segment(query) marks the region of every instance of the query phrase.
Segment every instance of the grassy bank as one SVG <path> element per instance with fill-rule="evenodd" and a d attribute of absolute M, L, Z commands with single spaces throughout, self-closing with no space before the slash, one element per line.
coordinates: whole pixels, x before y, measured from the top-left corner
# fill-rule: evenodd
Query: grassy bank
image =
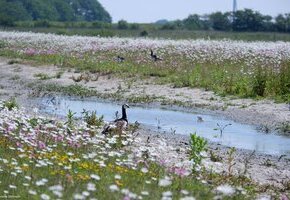
<path fill-rule="evenodd" d="M 117 57 L 118 54 L 109 52 L 99 53 L 97 56 L 101 57 L 105 60 L 101 62 L 96 62 L 96 55 L 86 54 L 84 58 L 77 58 L 73 56 L 65 56 L 57 54 L 49 55 L 30 55 L 20 54 L 14 51 L 0 50 L 0 56 L 12 58 L 20 58 L 25 60 L 32 61 L 37 65 L 44 65 L 49 64 L 58 66 L 69 70 L 84 71 L 88 71 L 92 73 L 109 74 L 113 74 L 124 78 L 129 77 L 141 78 L 142 79 L 153 78 L 157 83 L 164 84 L 171 84 L 175 87 L 194 87 L 203 88 L 207 90 L 211 90 L 222 96 L 229 95 L 245 98 L 269 98 L 277 100 L 279 102 L 290 102 L 290 62 L 285 62 L 281 64 L 281 68 L 277 71 L 275 68 L 258 66 L 249 68 L 245 67 L 242 71 L 239 65 L 227 63 L 222 64 L 208 63 L 200 64 L 202 63 L 192 64 L 187 60 L 177 58 L 175 62 L 178 63 L 178 66 L 171 65 L 174 61 L 149 62 L 138 64 L 133 60 L 134 55 L 127 55 L 125 63 L 118 63 L 110 58 Z"/>

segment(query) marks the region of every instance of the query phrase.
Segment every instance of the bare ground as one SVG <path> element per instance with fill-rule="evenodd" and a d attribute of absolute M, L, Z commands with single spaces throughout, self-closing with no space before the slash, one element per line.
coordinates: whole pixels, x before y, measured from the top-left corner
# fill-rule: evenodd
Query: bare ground
<path fill-rule="evenodd" d="M 86 75 L 90 81 L 86 82 L 83 80 L 77 83 L 73 79 L 77 79 L 82 74 L 66 70 L 64 74 L 59 78 L 53 78 L 46 80 L 40 80 L 34 75 L 41 73 L 54 76 L 59 72 L 65 70 L 54 66 L 34 66 L 28 63 L 24 64 L 8 64 L 9 59 L 0 57 L 0 99 L 7 99 L 11 97 L 16 97 L 21 104 L 29 107 L 34 107 L 28 104 L 29 96 L 40 95 L 44 94 L 34 94 L 37 92 L 28 88 L 28 83 L 38 84 L 49 83 L 56 83 L 63 86 L 67 85 L 78 84 L 97 91 L 103 94 L 111 94 L 121 90 L 124 99 L 134 96 L 139 97 L 149 96 L 160 102 L 165 100 L 172 102 L 174 101 L 186 103 L 187 107 L 191 109 L 200 109 L 214 112 L 242 123 L 260 125 L 266 129 L 275 127 L 281 123 L 290 121 L 290 112 L 287 104 L 278 104 L 268 100 L 257 101 L 249 99 L 238 99 L 230 97 L 220 97 L 209 91 L 205 91 L 201 89 L 185 88 L 174 88 L 169 85 L 157 85 L 151 80 L 139 80 L 136 78 L 131 78 L 126 80 L 109 75 L 94 74 Z M 250 178 L 255 182 L 266 187 L 270 185 L 289 191 L 290 175 L 289 158 L 280 158 L 276 156 L 257 154 L 251 156 L 251 152 L 243 150 L 237 150 L 234 161 L 233 174 L 238 175 L 244 175 Z M 145 127 L 140 130 L 139 138 L 141 143 L 145 143 L 148 147 L 159 150 L 156 156 L 159 160 L 166 159 L 166 165 L 173 166 L 179 163 L 183 163 L 185 168 L 189 168 L 188 157 L 188 137 L 176 135 L 157 133 Z M 229 165 L 227 152 L 229 148 L 214 144 L 210 144 L 209 148 L 213 150 L 217 156 L 223 159 L 218 162 L 213 162 L 208 158 L 204 160 L 204 164 L 207 170 L 211 169 L 216 172 L 227 174 Z M 161 143 L 168 148 L 159 148 Z M 246 173 L 245 170 L 245 164 L 248 160 Z M 149 143 L 146 142 L 149 136 Z M 138 151 L 138 147 L 134 150 Z M 151 139 L 158 138 L 158 140 Z M 286 186 L 288 182 L 288 189 Z"/>

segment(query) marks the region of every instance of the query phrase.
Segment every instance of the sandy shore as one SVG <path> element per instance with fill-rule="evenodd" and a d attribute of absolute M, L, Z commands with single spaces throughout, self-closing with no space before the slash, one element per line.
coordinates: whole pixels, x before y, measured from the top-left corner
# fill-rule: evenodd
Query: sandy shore
<path fill-rule="evenodd" d="M 264 129 L 273 129 L 283 123 L 290 122 L 290 112 L 287 104 L 277 104 L 269 100 L 256 101 L 249 99 L 238 99 L 230 97 L 220 97 L 209 91 L 205 91 L 201 89 L 183 88 L 174 88 L 169 85 L 155 85 L 152 80 L 139 80 L 131 79 L 125 80 L 107 75 L 94 74 L 94 81 L 85 82 L 83 81 L 76 83 L 86 87 L 98 91 L 98 93 L 109 94 L 118 92 L 121 88 L 124 99 L 134 96 L 139 97 L 145 96 L 154 97 L 154 102 L 158 105 L 165 100 L 169 102 L 177 101 L 186 103 L 187 109 L 199 110 L 224 116 L 235 121 L 260 126 Z M 55 83 L 65 86 L 75 84 L 75 81 L 71 78 L 81 76 L 73 71 L 65 71 L 61 78 L 54 78 L 46 80 L 40 80 L 34 75 L 41 73 L 53 76 L 57 73 L 64 70 L 54 66 L 39 66 L 35 67 L 30 64 L 15 64 L 11 65 L 7 64 L 10 59 L 0 58 L 0 99 L 4 100 L 12 97 L 16 97 L 18 102 L 28 108 L 34 106 L 27 103 L 30 96 L 43 95 L 29 88 L 29 84 L 38 84 Z M 286 157 L 282 157 L 260 154 L 253 154 L 249 151 L 238 149 L 234 155 L 233 175 L 244 175 L 259 184 L 265 186 L 269 185 L 277 187 L 283 190 L 289 190 L 290 176 L 290 159 Z M 155 155 L 160 160 L 167 159 L 166 166 L 172 166 L 182 163 L 185 168 L 189 168 L 188 158 L 189 146 L 189 137 L 177 135 L 159 133 L 147 127 L 142 127 L 139 131 L 139 144 L 145 144 L 159 153 Z M 203 163 L 207 170 L 212 170 L 216 172 L 224 174 L 228 173 L 228 148 L 217 144 L 211 143 L 209 147 L 221 160 L 215 162 L 210 159 L 209 153 Z M 160 148 L 163 144 L 167 148 Z"/>

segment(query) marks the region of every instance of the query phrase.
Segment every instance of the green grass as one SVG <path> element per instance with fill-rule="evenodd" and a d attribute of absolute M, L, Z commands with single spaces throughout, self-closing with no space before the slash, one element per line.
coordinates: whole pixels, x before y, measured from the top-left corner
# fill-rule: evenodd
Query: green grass
<path fill-rule="evenodd" d="M 119 192 L 111 192 L 108 187 L 113 184 L 118 186 L 121 189 L 129 189 L 133 192 L 139 194 L 143 191 L 149 191 L 149 196 L 143 199 L 161 199 L 163 191 L 172 191 L 174 200 L 182 197 L 181 190 L 186 190 L 197 199 L 212 199 L 214 195 L 211 190 L 214 188 L 200 183 L 194 176 L 191 176 L 182 178 L 176 175 L 168 174 L 164 168 L 151 162 L 148 173 L 143 173 L 140 171 L 142 164 L 135 170 L 122 166 L 116 165 L 117 160 L 126 160 L 123 158 L 112 157 L 105 161 L 106 166 L 102 167 L 91 159 L 83 159 L 82 155 L 97 150 L 92 146 L 78 148 L 62 147 L 60 144 L 54 151 L 47 153 L 39 153 L 35 152 L 33 160 L 29 158 L 29 148 L 24 147 L 25 151 L 22 153 L 28 157 L 19 158 L 19 152 L 8 148 L 9 147 L 15 147 L 13 143 L 8 142 L 6 138 L 2 136 L 0 138 L 0 155 L 2 159 L 6 159 L 11 163 L 15 158 L 19 166 L 22 166 L 22 173 L 15 176 L 10 173 L 16 171 L 13 165 L 4 163 L 0 161 L 2 170 L 1 174 L 0 191 L 9 190 L 9 195 L 20 196 L 21 199 L 39 199 L 39 194 L 46 194 L 52 197 L 55 196 L 47 187 L 61 184 L 64 188 L 63 195 L 63 199 L 72 199 L 72 194 L 87 191 L 87 184 L 90 182 L 96 185 L 96 192 L 93 192 L 93 196 L 99 199 L 121 199 L 125 196 Z M 172 185 L 163 188 L 158 186 L 158 180 L 166 176 L 172 176 Z M 44 160 L 48 160 L 53 163 L 46 167 L 37 167 L 37 159 Z M 71 152 L 75 155 L 71 157 L 81 159 L 75 163 L 69 162 L 69 157 L 65 152 Z M 27 186 L 23 186 L 23 182 L 29 184 L 29 189 L 37 191 L 38 195 L 34 196 L 28 194 Z M 49 181 L 43 186 L 36 186 L 35 183 L 45 177 Z M 97 174 L 100 178 L 99 182 L 90 178 L 90 174 Z M 237 195 L 232 199 L 245 199 L 245 195 Z M 62 166 L 70 166 L 71 165 L 72 169 L 64 170 Z M 118 180 L 113 177 L 117 174 L 121 176 L 121 180 Z M 10 189 L 8 185 L 14 185 L 18 189 Z M 25 176 L 31 177 L 31 180 L 27 180 Z M 151 181 L 150 185 L 144 181 Z M 23 166 L 23 164 L 28 164 L 28 167 Z"/>

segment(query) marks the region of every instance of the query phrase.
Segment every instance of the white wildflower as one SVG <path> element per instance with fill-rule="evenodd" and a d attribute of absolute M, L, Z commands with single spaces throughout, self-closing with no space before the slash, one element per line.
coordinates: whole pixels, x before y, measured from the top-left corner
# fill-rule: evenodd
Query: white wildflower
<path fill-rule="evenodd" d="M 167 177 L 164 178 L 166 179 L 160 179 L 158 185 L 162 187 L 164 187 L 168 186 L 172 184 L 172 181 Z"/>
<path fill-rule="evenodd" d="M 82 194 L 83 196 L 87 197 L 91 194 L 87 191 L 83 191 Z"/>
<path fill-rule="evenodd" d="M 235 193 L 235 189 L 231 186 L 227 184 L 223 185 L 221 185 L 216 188 L 217 192 L 224 194 L 222 195 L 227 195 L 229 196 L 234 194 Z"/>
<path fill-rule="evenodd" d="M 93 183 L 88 183 L 87 186 L 87 190 L 90 191 L 95 191 L 96 189 L 95 184 Z"/>
<path fill-rule="evenodd" d="M 87 198 L 81 194 L 75 194 L 74 196 L 74 200 L 83 200 Z"/>
<path fill-rule="evenodd" d="M 109 188 L 112 192 L 118 191 L 119 189 L 117 185 L 110 185 Z"/>
<path fill-rule="evenodd" d="M 50 196 L 49 196 L 46 194 L 41 194 L 41 196 L 40 196 L 42 200 L 50 200 Z"/>
<path fill-rule="evenodd" d="M 141 194 L 145 196 L 148 196 L 149 194 L 149 192 L 147 191 L 142 191 Z"/>
<path fill-rule="evenodd" d="M 193 197 L 187 196 L 189 197 L 185 197 L 179 199 L 181 200 L 195 200 L 195 198 Z"/>
<path fill-rule="evenodd" d="M 49 186 L 49 190 L 54 191 L 63 191 L 63 187 L 60 185 L 55 185 L 50 187 Z"/>
<path fill-rule="evenodd" d="M 28 193 L 32 195 L 36 195 L 37 193 L 37 192 L 33 190 L 29 190 Z"/>
<path fill-rule="evenodd" d="M 116 179 L 120 180 L 121 178 L 121 177 L 118 173 L 116 176 L 115 174 L 115 179 Z"/>
<path fill-rule="evenodd" d="M 100 177 L 99 176 L 95 174 L 91 174 L 90 177 L 95 180 L 100 180 Z"/>
<path fill-rule="evenodd" d="M 141 169 L 142 174 L 143 173 L 148 173 L 148 169 L 144 167 Z"/>
<path fill-rule="evenodd" d="M 42 179 L 38 181 L 37 180 L 35 184 L 38 186 L 42 186 L 46 184 L 48 181 L 47 179 Z"/>

